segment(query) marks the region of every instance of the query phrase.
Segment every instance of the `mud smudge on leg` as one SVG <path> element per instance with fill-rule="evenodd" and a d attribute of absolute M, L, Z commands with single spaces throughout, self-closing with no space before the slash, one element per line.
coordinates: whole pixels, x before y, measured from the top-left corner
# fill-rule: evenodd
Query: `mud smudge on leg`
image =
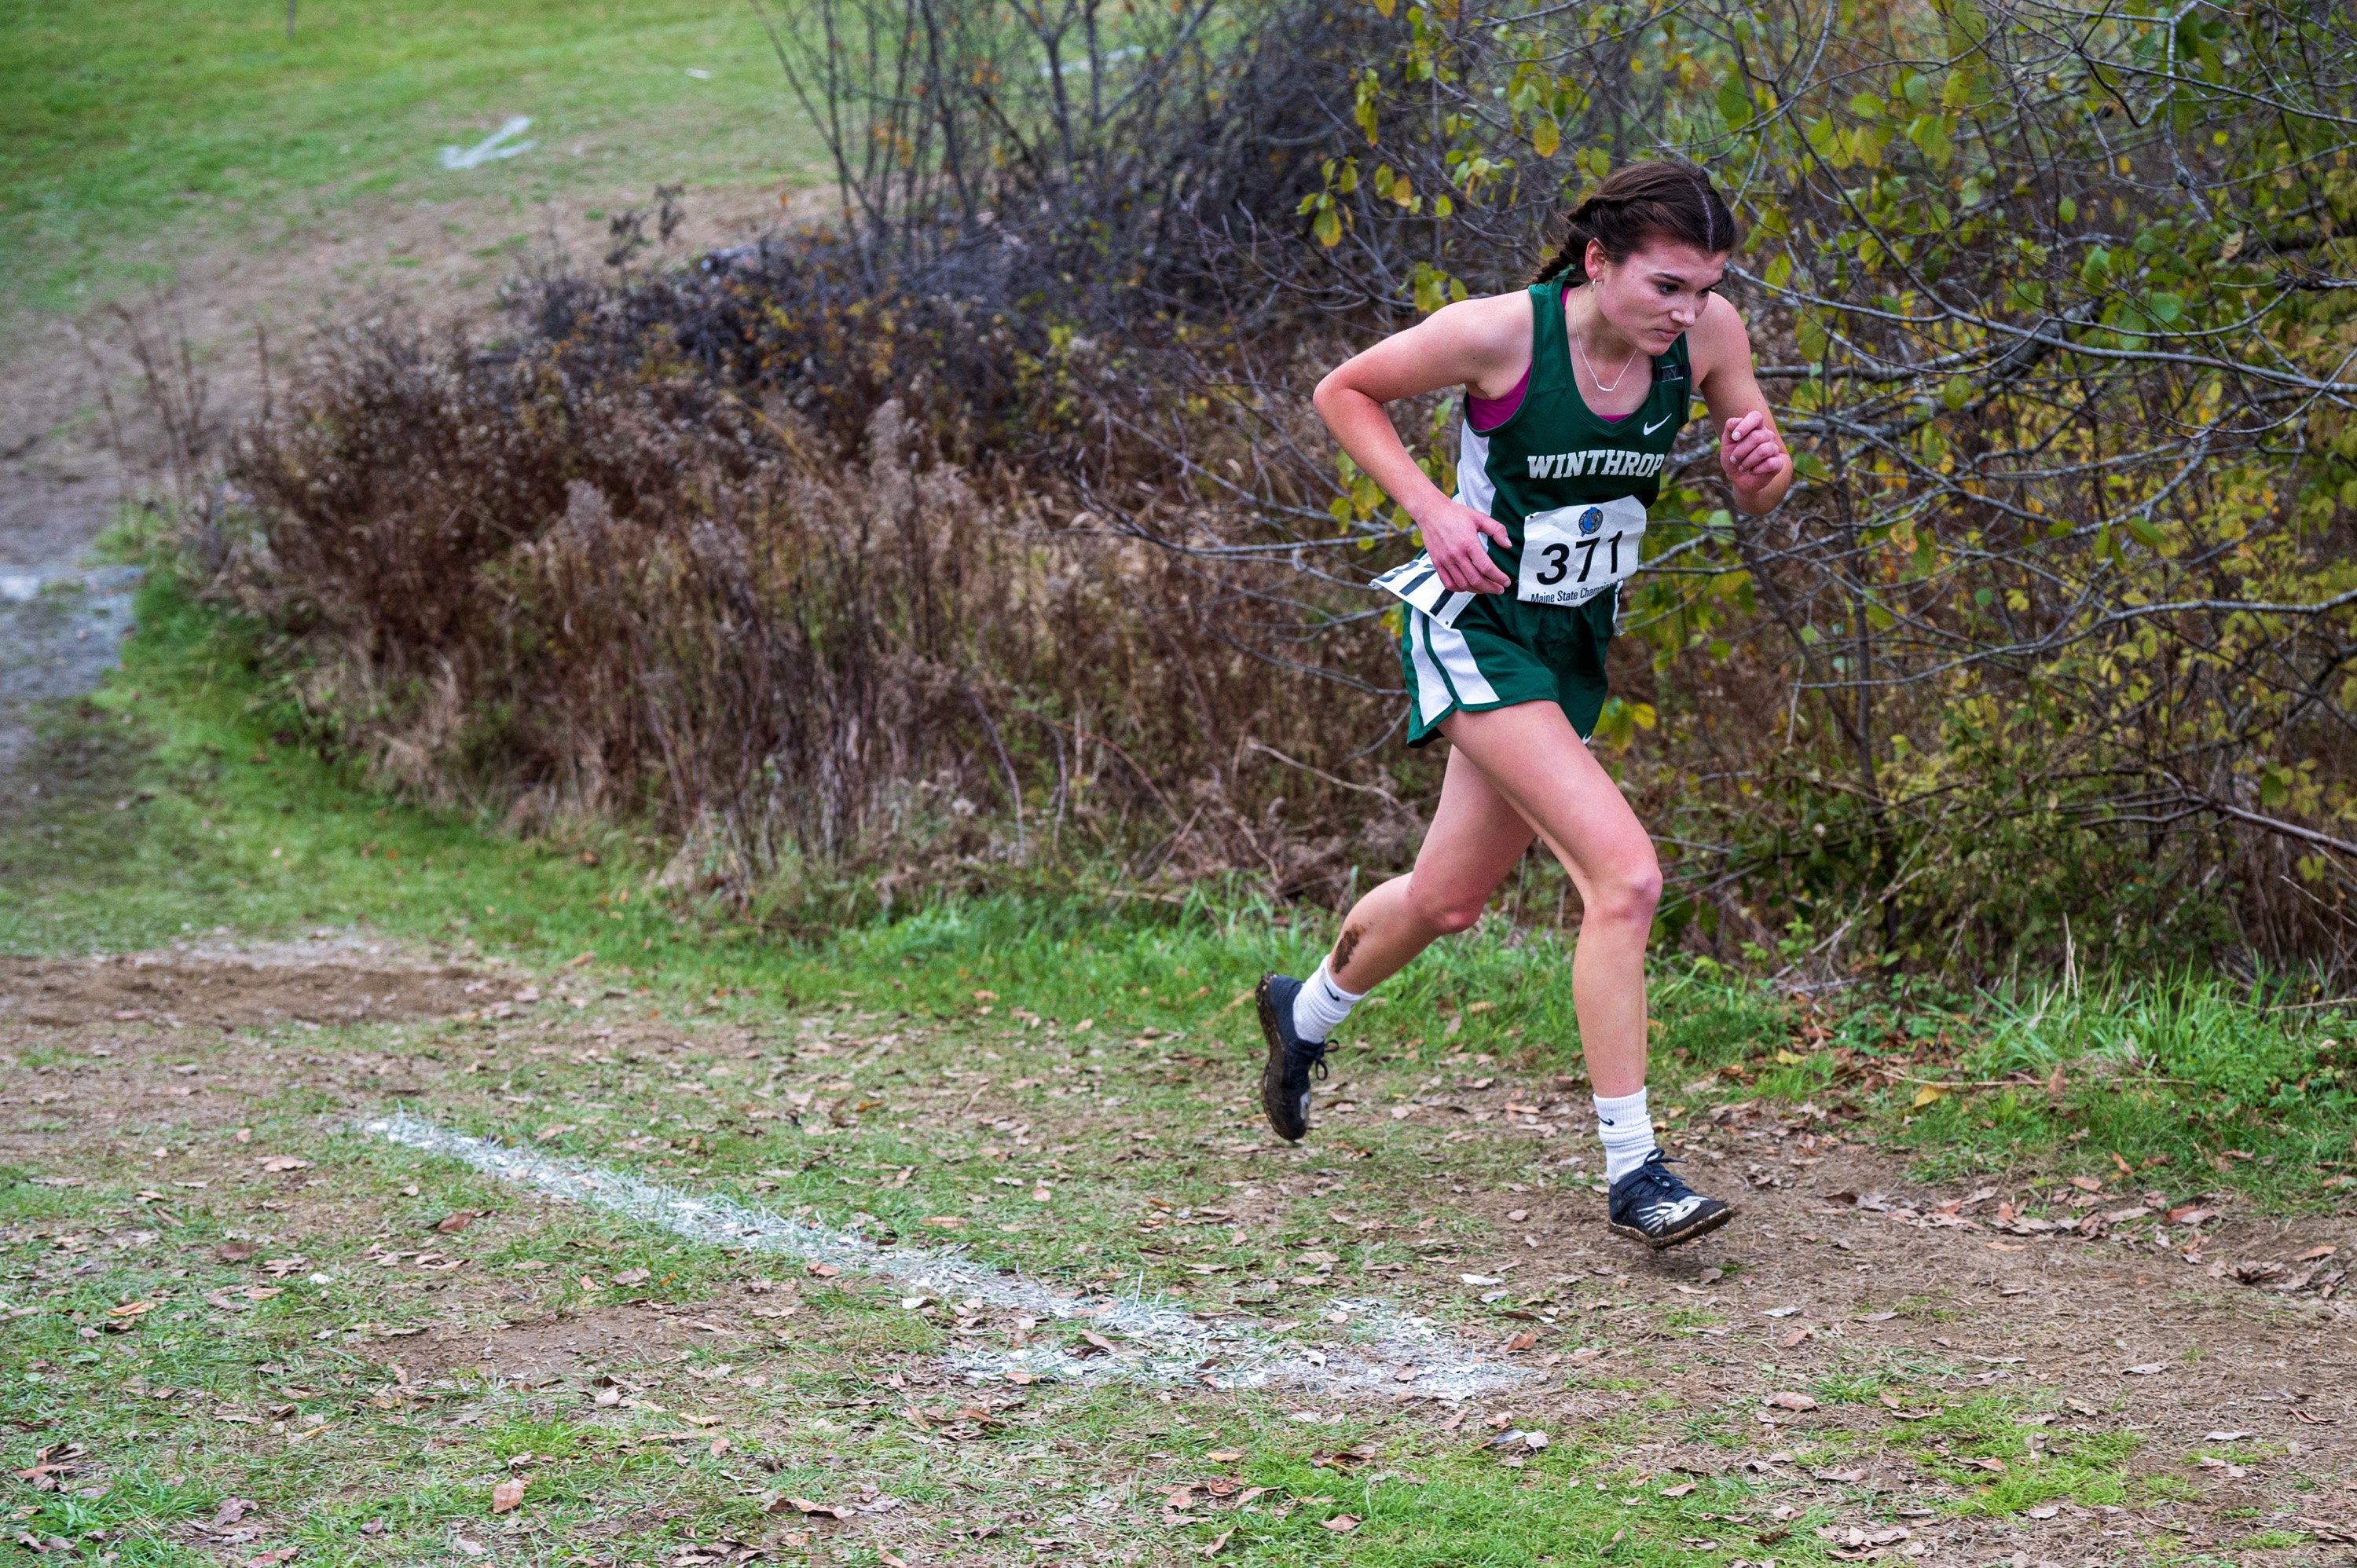
<path fill-rule="evenodd" d="M 1341 972 L 1346 970 L 1363 935 L 1363 928 L 1347 923 L 1336 943 L 1329 964 L 1329 973 L 1339 982 Z"/>

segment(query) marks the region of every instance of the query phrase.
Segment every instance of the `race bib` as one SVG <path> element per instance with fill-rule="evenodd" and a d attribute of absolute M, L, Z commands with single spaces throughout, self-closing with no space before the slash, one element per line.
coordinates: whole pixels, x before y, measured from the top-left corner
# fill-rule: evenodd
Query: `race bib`
<path fill-rule="evenodd" d="M 1597 503 L 1586 503 L 1529 514 L 1523 521 L 1523 540 L 1516 596 L 1529 603 L 1571 606 L 1581 604 L 1627 578 L 1638 567 L 1647 515 L 1643 504 L 1631 496 Z"/>

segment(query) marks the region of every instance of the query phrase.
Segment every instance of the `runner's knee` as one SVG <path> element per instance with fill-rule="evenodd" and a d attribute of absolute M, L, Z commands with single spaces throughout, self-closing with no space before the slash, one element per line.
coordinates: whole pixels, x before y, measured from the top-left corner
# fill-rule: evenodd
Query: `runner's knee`
<path fill-rule="evenodd" d="M 1659 903 L 1663 882 L 1657 860 L 1650 854 L 1611 868 L 1593 877 L 1587 902 L 1587 918 L 1649 928 Z"/>
<path fill-rule="evenodd" d="M 1418 918 L 1429 929 L 1441 935 L 1460 933 L 1478 923 L 1486 903 L 1486 896 L 1469 894 L 1461 890 L 1430 889 L 1412 882 L 1409 901 Z"/>

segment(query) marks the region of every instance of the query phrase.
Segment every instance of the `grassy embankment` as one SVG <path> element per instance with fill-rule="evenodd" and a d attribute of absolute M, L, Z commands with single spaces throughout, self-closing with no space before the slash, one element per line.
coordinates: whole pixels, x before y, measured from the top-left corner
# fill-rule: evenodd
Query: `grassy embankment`
<path fill-rule="evenodd" d="M 166 281 L 177 258 L 214 242 L 264 249 L 317 223 L 358 211 L 446 205 L 494 271 L 547 224 L 539 205 L 573 193 L 645 192 L 658 182 L 746 186 L 807 181 L 820 154 L 749 7 L 653 0 L 630 5 L 411 0 L 360 7 L 335 0 L 301 0 L 295 37 L 285 37 L 284 6 L 222 0 L 138 0 L 113 5 L 48 5 L 0 3 L 0 251 L 9 255 L 0 309 L 80 308 L 136 283 Z M 530 115 L 532 152 L 454 172 L 439 166 L 442 146 L 471 146 L 511 115 Z M 351 263 L 414 264 L 363 237 Z"/>
<path fill-rule="evenodd" d="M 1337 1073 L 1366 1104 L 1302 1154 L 1271 1157 L 1251 1104 L 1248 983 L 1263 966 L 1308 958 L 1324 922 L 1252 907 L 1105 908 L 1035 898 L 946 905 L 800 947 L 649 893 L 645 847 L 619 832 L 532 844 L 384 800 L 274 735 L 289 727 L 234 635 L 167 590 L 151 586 L 121 676 L 50 734 L 34 796 L 0 818 L 0 950 L 67 953 L 352 926 L 500 960 L 575 1001 L 516 1018 L 164 1033 L 151 1020 L 33 1048 L 14 1069 L 70 1089 L 35 1100 L 75 1153 L 5 1175 L 1 1273 L 22 1370 L 0 1388 L 19 1467 L 40 1444 L 82 1443 L 109 1485 L 31 1498 L 16 1525 L 145 1563 L 206 1560 L 188 1528 L 234 1495 L 262 1501 L 260 1548 L 299 1547 L 305 1561 L 490 1550 L 649 1561 L 731 1535 L 856 1563 L 946 1543 L 984 1561 L 1030 1561 L 1028 1539 L 1144 1555 L 1232 1536 L 1228 1560 L 1274 1563 L 1818 1562 L 1816 1526 L 1921 1504 L 1939 1514 L 2011 1514 L 2047 1499 L 2144 1504 L 2176 1495 L 2120 1431 L 2063 1436 L 2025 1466 L 2017 1421 L 2056 1405 L 2060 1389 L 1968 1387 L 1979 1368 L 1844 1341 L 1729 1365 L 1728 1378 L 1812 1389 L 1831 1412 L 1895 1393 L 1933 1413 L 1878 1429 L 1834 1420 L 1774 1434 L 1802 1472 L 1887 1455 L 1921 1477 L 1882 1495 L 1730 1468 L 1697 1478 L 1651 1475 L 1638 1455 L 1678 1436 L 1735 1455 L 1763 1437 L 1748 1382 L 1699 1407 L 1646 1391 L 1708 1349 L 1711 1313 L 1533 1275 L 1493 1305 L 1430 1273 L 1434 1246 L 1476 1260 L 1513 1238 L 1451 1192 L 1539 1192 L 1577 1177 L 1575 1148 L 1409 1120 L 1418 1083 L 1573 1070 L 1571 1023 L 1555 946 L 1485 933 L 1434 954 L 1356 1026 Z M 889 1283 L 822 1279 L 592 1213 L 540 1206 L 467 1172 L 352 1136 L 353 1109 L 395 1102 L 466 1128 L 908 1236 L 949 1235 L 1032 1276 L 1147 1289 L 1301 1341 L 1324 1334 L 1315 1260 L 1406 1269 L 1394 1282 L 1469 1337 L 1528 1324 L 1603 1356 L 1550 1375 L 1557 1393 L 1617 1408 L 1518 1468 L 1372 1404 L 1299 1408 L 1300 1395 L 1041 1386 L 987 1393 L 931 1380 L 958 1314 L 910 1306 Z M 2201 986 L 2154 987 L 2105 1005 L 2050 1000 L 2036 1020 L 1921 1000 L 1810 1013 L 1736 977 L 1663 965 L 1658 1084 L 1674 1123 L 1731 1099 L 1813 1100 L 1848 1137 L 1918 1143 L 1926 1176 L 2003 1167 L 2021 1186 L 2129 1160 L 2174 1189 L 2224 1185 L 2290 1208 L 2313 1199 L 2312 1160 L 2344 1157 L 2347 1125 L 2313 1079 L 2304 1097 L 2266 1087 L 2317 1053 L 2315 1035 Z M 548 1381 L 486 1375 L 469 1352 L 420 1360 L 438 1325 L 485 1341 L 514 1321 L 606 1325 L 639 1337 Z M 839 1541 L 759 1512 L 780 1495 L 851 1507 L 863 1480 L 902 1500 Z M 1861 1069 L 1877 1059 L 1939 1082 L 2023 1067 L 2040 1088 L 1917 1097 Z M 1166 1509 L 1155 1490 L 1200 1479 L 1270 1489 L 1252 1510 Z M 1261 1179 L 1303 1189 L 1269 1221 L 1200 1221 Z M 629 1303 L 715 1303 L 683 1340 L 662 1340 Z M 638 1403 L 607 1410 L 574 1385 L 601 1368 Z M 225 1086 L 159 1112 L 142 1081 Z M 524 1507 L 491 1515 L 490 1487 L 524 1479 Z M 72 1115 L 119 1092 L 119 1124 Z M 2260 1117 L 2221 1110 L 2226 1093 L 2271 1105 Z M 486 1216 L 458 1233 L 431 1228 L 460 1210 Z M 773 1117 L 807 1095 L 798 1133 Z M 260 1153 L 311 1162 L 264 1173 Z"/>

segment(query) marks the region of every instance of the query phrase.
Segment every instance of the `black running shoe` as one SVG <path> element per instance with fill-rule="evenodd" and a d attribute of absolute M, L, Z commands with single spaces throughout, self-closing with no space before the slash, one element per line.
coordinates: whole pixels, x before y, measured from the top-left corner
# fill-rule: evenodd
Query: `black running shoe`
<path fill-rule="evenodd" d="M 1268 1047 L 1261 1084 L 1261 1099 L 1266 1117 L 1278 1135 L 1289 1141 L 1298 1142 L 1308 1131 L 1312 1075 L 1326 1077 L 1326 1043 L 1302 1040 L 1296 1032 L 1293 1020 L 1295 1002 L 1303 982 L 1291 977 L 1272 973 L 1264 975 L 1255 992 L 1259 1016 Z"/>
<path fill-rule="evenodd" d="M 1617 1233 L 1641 1241 L 1657 1251 L 1688 1241 L 1720 1228 L 1738 1212 L 1731 1205 L 1694 1192 L 1681 1177 L 1668 1169 L 1671 1160 L 1656 1148 L 1640 1167 L 1625 1175 L 1610 1187 L 1609 1201 L 1609 1228 Z"/>

